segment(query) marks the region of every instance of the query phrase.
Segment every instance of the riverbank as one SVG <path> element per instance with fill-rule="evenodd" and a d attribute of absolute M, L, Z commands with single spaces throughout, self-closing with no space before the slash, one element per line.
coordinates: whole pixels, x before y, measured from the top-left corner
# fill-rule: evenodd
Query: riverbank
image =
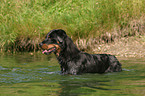
<path fill-rule="evenodd" d="M 98 43 L 98 44 L 92 41 L 94 40 L 90 41 L 92 42 L 88 41 L 88 42 L 85 40 L 80 39 L 79 41 L 83 42 L 78 45 L 78 41 L 74 42 L 80 50 L 85 51 L 83 52 L 87 52 L 91 54 L 110 54 L 114 55 L 118 57 L 136 57 L 138 58 L 145 57 L 145 36 L 143 35 L 141 36 L 136 36 L 128 37 L 124 37 L 117 39 L 116 37 L 113 42 L 105 43 L 106 42 Z M 35 52 L 29 52 L 30 55 L 41 54 L 41 51 L 38 46 L 38 50 Z M 11 55 L 11 52 L 5 52 L 9 54 L 10 53 Z M 17 53 L 21 53 L 19 52 L 14 52 Z M 26 53 L 28 53 L 27 51 Z M 3 54 L 5 54 L 4 52 Z"/>
<path fill-rule="evenodd" d="M 110 54 L 114 55 L 118 57 L 135 57 L 140 58 L 145 57 L 145 36 L 137 36 L 133 37 L 126 37 L 118 39 L 115 39 L 114 42 L 104 43 L 99 43 L 101 44 L 92 43 L 91 41 L 90 45 L 85 45 L 79 44 L 81 45 L 76 44 L 76 41 L 75 43 L 79 49 L 85 52 L 87 52 L 91 54 Z M 37 52 L 29 52 L 30 55 L 41 54 L 41 50 L 39 50 L 41 49 L 37 50 Z M 87 42 L 82 41 L 83 43 L 83 44 Z M 21 52 L 17 52 L 15 53 L 19 53 Z M 10 53 L 8 52 L 7 52 L 8 54 Z M 3 55 L 5 54 L 4 52 Z M 27 51 L 26 53 L 28 53 Z M 88 47 L 89 46 L 91 47 Z"/>
<path fill-rule="evenodd" d="M 97 44 L 96 43 L 90 51 L 91 54 L 92 52 L 96 54 L 100 53 L 102 54 L 106 53 L 104 54 L 111 54 L 115 55 L 119 57 L 145 57 L 145 36 L 137 36 L 133 37 L 126 37 L 118 39 L 115 39 L 115 41 L 110 43 Z"/>

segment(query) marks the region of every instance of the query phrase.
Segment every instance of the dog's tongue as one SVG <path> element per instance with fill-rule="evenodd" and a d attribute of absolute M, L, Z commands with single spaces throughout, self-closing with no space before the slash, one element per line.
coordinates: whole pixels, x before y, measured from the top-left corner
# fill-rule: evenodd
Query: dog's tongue
<path fill-rule="evenodd" d="M 44 53 L 49 51 L 46 50 L 45 49 L 42 53 L 44 54 Z"/>

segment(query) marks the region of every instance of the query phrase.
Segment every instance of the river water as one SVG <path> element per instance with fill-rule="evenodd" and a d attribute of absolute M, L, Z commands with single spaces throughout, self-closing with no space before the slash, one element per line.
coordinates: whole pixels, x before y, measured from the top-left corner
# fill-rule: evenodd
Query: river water
<path fill-rule="evenodd" d="M 49 56 L 38 54 L 32 55 L 28 54 L 24 53 L 26 54 L 8 55 L 1 55 L 0 58 L 0 96 L 145 96 L 145 59 L 143 58 L 118 58 L 121 63 L 122 63 L 123 71 L 121 72 L 112 73 L 100 74 L 94 74 L 72 75 L 60 75 L 60 67 L 54 55 Z"/>

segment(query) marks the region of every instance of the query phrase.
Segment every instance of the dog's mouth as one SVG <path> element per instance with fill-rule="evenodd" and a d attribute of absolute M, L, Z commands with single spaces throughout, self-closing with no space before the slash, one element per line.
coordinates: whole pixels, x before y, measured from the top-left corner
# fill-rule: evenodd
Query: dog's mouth
<path fill-rule="evenodd" d="M 42 53 L 47 55 L 51 53 L 56 51 L 56 47 L 55 46 L 46 50 L 43 50 Z"/>
<path fill-rule="evenodd" d="M 57 44 L 50 44 L 46 45 L 48 44 L 43 44 L 41 47 L 42 51 L 43 49 L 42 53 L 48 55 L 52 53 L 52 52 L 56 54 L 58 57 L 61 50 L 60 46 Z"/>

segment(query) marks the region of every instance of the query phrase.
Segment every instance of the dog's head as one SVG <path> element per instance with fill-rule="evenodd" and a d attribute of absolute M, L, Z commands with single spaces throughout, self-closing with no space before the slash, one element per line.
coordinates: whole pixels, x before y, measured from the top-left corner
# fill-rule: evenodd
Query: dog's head
<path fill-rule="evenodd" d="M 63 46 L 62 47 L 64 40 L 64 38 L 67 36 L 64 30 L 58 29 L 56 30 L 51 30 L 46 36 L 45 40 L 40 43 L 39 42 L 39 47 L 40 45 L 41 49 L 43 49 L 43 52 L 42 53 L 47 55 L 53 52 L 57 55 L 59 56 L 59 54 Z"/>

